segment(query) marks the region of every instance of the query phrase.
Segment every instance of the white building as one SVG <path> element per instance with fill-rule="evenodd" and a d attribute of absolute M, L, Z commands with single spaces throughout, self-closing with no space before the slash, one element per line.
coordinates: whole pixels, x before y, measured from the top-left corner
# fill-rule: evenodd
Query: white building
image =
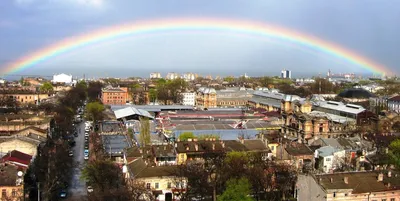
<path fill-rule="evenodd" d="M 192 92 L 184 92 L 186 93 L 181 93 L 183 97 L 182 98 L 182 105 L 195 106 L 196 100 L 196 93 Z"/>
<path fill-rule="evenodd" d="M 62 74 L 58 74 L 54 75 L 53 76 L 52 82 L 55 83 L 59 83 L 72 84 L 73 82 L 73 80 L 72 75 L 63 74 L 62 72 Z"/>
<path fill-rule="evenodd" d="M 157 79 L 161 78 L 161 73 L 157 72 L 154 72 L 150 73 L 150 78 L 153 79 Z"/>
<path fill-rule="evenodd" d="M 291 72 L 292 71 L 288 70 L 285 69 L 281 71 L 281 78 L 286 79 L 291 79 Z"/>
<path fill-rule="evenodd" d="M 393 97 L 389 99 L 388 100 L 388 107 L 389 111 L 391 111 L 399 113 L 400 111 L 400 96 L 397 96 Z"/>
<path fill-rule="evenodd" d="M 173 80 L 178 78 L 181 76 L 177 73 L 173 72 L 169 73 L 168 73 L 166 77 L 166 79 L 171 80 Z"/>
<path fill-rule="evenodd" d="M 320 166 L 326 174 L 333 170 L 339 167 L 340 167 L 340 165 L 344 164 L 345 156 L 345 150 L 343 150 L 329 146 L 325 146 L 316 150 L 316 154 L 320 160 Z"/>
<path fill-rule="evenodd" d="M 196 79 L 196 74 L 192 73 L 184 73 L 182 77 L 185 81 L 192 81 Z"/>

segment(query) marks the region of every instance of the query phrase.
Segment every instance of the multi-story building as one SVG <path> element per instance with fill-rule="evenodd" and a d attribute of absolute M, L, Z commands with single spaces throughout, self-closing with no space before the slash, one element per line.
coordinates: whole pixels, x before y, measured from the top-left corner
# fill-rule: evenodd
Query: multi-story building
<path fill-rule="evenodd" d="M 260 91 L 261 90 L 256 91 L 253 93 L 253 97 L 248 101 L 248 105 L 253 108 L 262 108 L 268 111 L 280 111 L 281 107 L 281 102 L 285 94 L 279 93 L 275 90 L 269 90 L 265 89 Z"/>
<path fill-rule="evenodd" d="M 183 92 L 185 93 L 181 93 L 182 97 L 182 105 L 184 105 L 195 106 L 196 104 L 196 93 L 194 92 Z"/>
<path fill-rule="evenodd" d="M 0 165 L 0 189 L 1 193 L 0 196 L 0 200 L 22 200 L 24 197 L 24 191 L 23 176 L 24 172 L 20 171 L 18 166 L 8 163 L 1 162 Z"/>
<path fill-rule="evenodd" d="M 101 99 L 104 105 L 124 105 L 129 102 L 128 88 L 126 87 L 105 87 L 107 88 L 103 88 L 101 94 Z"/>
<path fill-rule="evenodd" d="M 71 84 L 73 83 L 73 79 L 72 75 L 62 74 L 55 74 L 57 75 L 53 75 L 53 77 L 52 82 L 55 83 L 60 83 Z"/>
<path fill-rule="evenodd" d="M 248 101 L 252 98 L 253 94 L 254 91 L 243 88 L 227 88 L 229 89 L 219 90 L 216 91 L 217 95 L 217 106 L 220 107 L 241 107 L 246 106 L 248 105 Z"/>
<path fill-rule="evenodd" d="M 184 73 L 182 77 L 185 81 L 192 81 L 196 79 L 196 74 L 192 73 Z"/>
<path fill-rule="evenodd" d="M 174 72 L 171 72 L 166 75 L 166 79 L 171 80 L 173 80 L 181 77 L 180 76 L 179 74 Z"/>
<path fill-rule="evenodd" d="M 217 103 L 216 90 L 213 88 L 199 88 L 196 95 L 196 103 L 197 107 L 202 108 L 213 108 L 217 107 Z"/>
<path fill-rule="evenodd" d="M 393 97 L 388 99 L 388 110 L 393 112 L 400 113 L 400 96 L 395 96 Z"/>
<path fill-rule="evenodd" d="M 292 71 L 288 70 L 285 69 L 281 71 L 281 78 L 284 79 L 291 79 L 292 75 L 291 76 L 291 72 Z"/>
<path fill-rule="evenodd" d="M 46 93 L 42 93 L 29 90 L 15 90 L 9 89 L 11 90 L 3 90 L 2 92 L 2 96 L 8 96 L 14 98 L 18 103 L 25 104 L 38 104 L 42 101 L 47 99 L 53 95 Z"/>
<path fill-rule="evenodd" d="M 161 78 L 161 73 L 157 72 L 153 72 L 151 73 L 150 74 L 150 79 L 157 79 Z"/>
<path fill-rule="evenodd" d="M 300 174 L 296 185 L 295 196 L 298 201 L 378 201 L 400 201 L 400 180 L 397 172 L 392 172 L 389 170 L 384 173 L 372 171 L 353 172 L 326 174 L 315 175 L 309 174 L 304 175 Z"/>

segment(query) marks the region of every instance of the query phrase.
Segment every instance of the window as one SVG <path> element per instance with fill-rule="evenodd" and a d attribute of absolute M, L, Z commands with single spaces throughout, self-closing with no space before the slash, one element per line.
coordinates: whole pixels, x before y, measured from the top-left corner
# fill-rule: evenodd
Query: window
<path fill-rule="evenodd" d="M 12 197 L 16 197 L 16 189 L 12 189 Z"/>
<path fill-rule="evenodd" d="M 326 158 L 325 161 L 329 162 L 330 160 L 331 162 L 331 158 Z"/>
<path fill-rule="evenodd" d="M 387 199 L 382 199 L 382 201 L 387 201 Z"/>
<path fill-rule="evenodd" d="M 155 189 L 158 189 L 159 187 L 159 183 L 155 183 Z"/>
<path fill-rule="evenodd" d="M 151 183 L 147 183 L 146 186 L 147 189 L 150 189 L 151 187 Z"/>
<path fill-rule="evenodd" d="M 396 199 L 395 198 L 391 198 L 390 201 L 395 201 Z"/>
<path fill-rule="evenodd" d="M 6 189 L 2 189 L 2 196 L 3 198 L 7 196 L 7 194 Z"/>
<path fill-rule="evenodd" d="M 274 151 L 275 146 L 271 146 L 271 150 Z"/>
<path fill-rule="evenodd" d="M 167 188 L 171 188 L 171 184 L 172 186 L 171 182 L 168 182 L 167 184 Z"/>
<path fill-rule="evenodd" d="M 336 197 L 336 192 L 333 192 L 333 197 Z"/>

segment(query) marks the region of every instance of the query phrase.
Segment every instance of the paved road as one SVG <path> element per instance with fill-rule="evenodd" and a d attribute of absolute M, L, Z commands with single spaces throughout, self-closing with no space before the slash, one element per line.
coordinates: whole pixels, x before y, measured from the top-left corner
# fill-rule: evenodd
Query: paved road
<path fill-rule="evenodd" d="M 82 123 L 78 124 L 77 127 L 78 137 L 75 137 L 76 144 L 73 148 L 74 152 L 74 160 L 75 164 L 77 164 L 76 168 L 74 170 L 73 177 L 70 185 L 69 194 L 70 192 L 69 200 L 82 200 L 86 197 L 87 191 L 85 182 L 80 179 L 81 173 L 81 171 L 85 164 L 84 155 L 84 131 L 85 125 L 83 121 Z"/>

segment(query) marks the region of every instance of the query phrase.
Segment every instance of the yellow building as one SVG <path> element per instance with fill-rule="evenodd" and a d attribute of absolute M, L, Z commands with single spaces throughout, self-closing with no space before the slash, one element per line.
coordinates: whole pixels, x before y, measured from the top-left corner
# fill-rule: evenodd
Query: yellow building
<path fill-rule="evenodd" d="M 23 196 L 23 172 L 19 171 L 17 166 L 10 164 L 0 163 L 0 172 L 1 170 L 0 179 L 0 200 L 14 201 L 21 200 L 22 200 Z"/>
<path fill-rule="evenodd" d="M 147 190 L 148 188 L 148 193 L 152 193 L 156 200 L 162 201 L 167 200 L 174 200 L 178 199 L 185 191 L 187 183 L 187 179 L 180 176 L 179 173 L 179 166 L 169 165 L 165 166 L 161 166 L 149 167 L 142 158 L 138 158 L 127 164 L 127 170 L 125 174 L 126 179 L 128 184 L 144 185 Z"/>
<path fill-rule="evenodd" d="M 204 109 L 209 108 L 213 108 L 217 107 L 217 94 L 215 89 L 213 88 L 201 88 L 197 91 L 196 98 L 196 103 L 197 107 Z"/>

